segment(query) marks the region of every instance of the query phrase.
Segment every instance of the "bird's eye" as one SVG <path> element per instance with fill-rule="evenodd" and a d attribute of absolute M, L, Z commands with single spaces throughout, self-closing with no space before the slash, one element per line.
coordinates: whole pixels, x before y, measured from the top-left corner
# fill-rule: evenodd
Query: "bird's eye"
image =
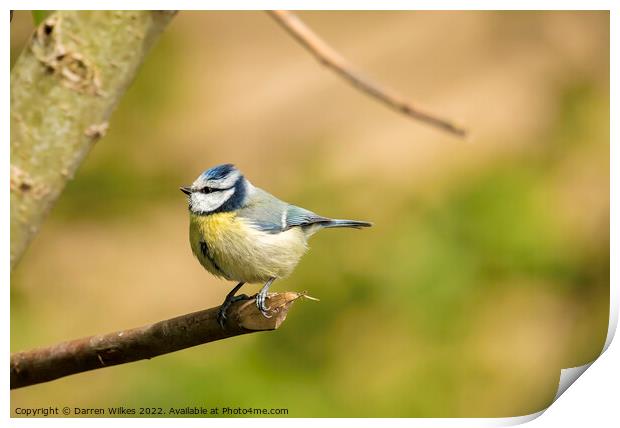
<path fill-rule="evenodd" d="M 207 194 L 212 192 L 214 190 L 208 187 L 204 187 L 199 191 L 202 193 Z"/>

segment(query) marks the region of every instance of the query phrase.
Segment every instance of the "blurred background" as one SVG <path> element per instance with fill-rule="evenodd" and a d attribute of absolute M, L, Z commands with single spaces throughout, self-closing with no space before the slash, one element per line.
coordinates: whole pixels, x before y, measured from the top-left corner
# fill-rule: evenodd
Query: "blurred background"
<path fill-rule="evenodd" d="M 439 115 L 466 125 L 472 136 L 467 142 L 403 117 L 356 90 L 323 67 L 263 12 L 181 12 L 158 42 L 112 118 L 107 136 L 95 146 L 11 277 L 11 352 L 19 351 L 80 337 L 133 327 L 220 304 L 233 284 L 211 277 L 194 258 L 189 247 L 186 199 L 177 188 L 194 180 L 204 169 L 222 162 L 234 162 L 253 183 L 290 202 L 325 215 L 374 221 L 372 230 L 329 230 L 312 238 L 311 249 L 290 278 L 275 283 L 273 291 L 306 290 L 321 302 L 298 301 L 281 330 L 238 337 L 135 363 L 85 373 L 11 392 L 11 407 L 81 406 L 212 406 L 286 408 L 293 417 L 497 417 L 529 414 L 549 405 L 556 392 L 561 368 L 585 364 L 600 353 L 607 333 L 609 293 L 609 12 L 303 12 L 299 15 L 324 38 L 369 75 Z M 11 27 L 11 61 L 16 59 L 34 27 L 29 12 L 16 12 Z"/>

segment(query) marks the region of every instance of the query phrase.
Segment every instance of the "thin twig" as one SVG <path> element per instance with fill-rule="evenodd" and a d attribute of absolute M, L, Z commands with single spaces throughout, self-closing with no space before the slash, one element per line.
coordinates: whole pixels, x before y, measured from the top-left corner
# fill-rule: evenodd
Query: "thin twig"
<path fill-rule="evenodd" d="M 304 297 L 306 293 L 284 292 L 269 295 L 267 304 L 270 308 L 271 317 L 267 318 L 258 311 L 254 299 L 233 303 L 229 309 L 225 329 L 221 328 L 216 319 L 218 307 L 184 315 L 137 328 L 65 342 L 48 347 L 12 354 L 10 364 L 10 388 L 14 389 L 49 381 L 77 373 L 150 358 L 202 344 L 253 332 L 277 329 L 285 321 L 289 308 L 297 298 Z"/>
<path fill-rule="evenodd" d="M 394 109 L 411 117 L 461 137 L 466 137 L 466 130 L 447 120 L 440 118 L 433 114 L 421 110 L 395 92 L 377 83 L 365 76 L 347 61 L 334 49 L 327 44 L 291 11 L 276 10 L 267 11 L 281 26 L 317 58 L 320 63 L 330 68 L 347 80 L 356 87 L 379 100 Z"/>

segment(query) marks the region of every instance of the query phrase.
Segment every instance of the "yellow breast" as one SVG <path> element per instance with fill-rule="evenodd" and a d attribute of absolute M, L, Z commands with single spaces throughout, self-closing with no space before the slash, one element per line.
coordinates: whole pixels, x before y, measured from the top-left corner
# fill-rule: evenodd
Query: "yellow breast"
<path fill-rule="evenodd" d="M 213 274 L 231 280 L 253 283 L 267 281 L 270 277 L 281 278 L 289 275 L 307 248 L 305 234 L 297 227 L 281 233 L 272 234 L 258 230 L 232 212 L 201 215 L 190 214 L 190 239 L 192 250 L 203 266 Z"/>
<path fill-rule="evenodd" d="M 230 279 L 226 273 L 219 265 L 216 258 L 227 240 L 240 233 L 238 222 L 236 222 L 234 213 L 218 213 L 210 215 L 197 215 L 190 213 L 190 241 L 192 250 L 194 254 L 205 268 L 214 275 Z"/>

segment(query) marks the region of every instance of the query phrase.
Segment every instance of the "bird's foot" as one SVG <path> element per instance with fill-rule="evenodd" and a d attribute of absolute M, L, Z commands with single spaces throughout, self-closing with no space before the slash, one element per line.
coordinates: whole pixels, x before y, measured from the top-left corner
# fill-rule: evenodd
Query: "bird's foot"
<path fill-rule="evenodd" d="M 271 315 L 269 314 L 270 308 L 265 305 L 265 300 L 267 296 L 267 292 L 263 292 L 262 289 L 256 296 L 256 305 L 259 310 L 263 316 L 267 318 L 271 318 Z"/>
<path fill-rule="evenodd" d="M 227 312 L 230 306 L 234 303 L 238 301 L 252 299 L 245 294 L 241 294 L 236 296 L 228 297 L 226 299 L 220 307 L 217 314 L 217 320 L 222 329 L 224 329 L 227 318 L 226 312 Z"/>

